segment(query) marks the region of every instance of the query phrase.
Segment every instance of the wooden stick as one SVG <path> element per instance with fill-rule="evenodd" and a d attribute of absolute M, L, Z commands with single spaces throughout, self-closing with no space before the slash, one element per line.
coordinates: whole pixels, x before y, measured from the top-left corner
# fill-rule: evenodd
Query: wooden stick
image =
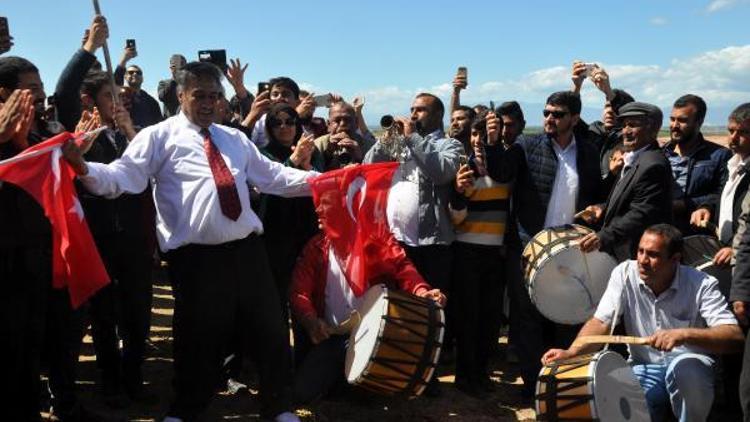
<path fill-rule="evenodd" d="M 111 90 L 112 90 L 113 103 L 116 107 L 120 105 L 119 96 L 115 82 L 114 77 L 110 54 L 107 41 L 105 40 L 103 44 L 103 51 L 105 59 L 106 68 L 108 75 L 110 79 Z M 95 12 L 97 15 L 101 15 L 101 12 L 98 0 L 92 0 Z"/>
<path fill-rule="evenodd" d="M 622 344 L 649 345 L 648 338 L 644 337 L 627 336 L 609 335 L 592 335 L 590 336 L 583 336 L 578 338 L 574 341 L 573 346 L 578 346 L 590 344 L 605 344 L 609 343 Z"/>
<path fill-rule="evenodd" d="M 328 331 L 329 334 L 336 335 L 341 335 L 346 334 L 358 326 L 361 321 L 361 316 L 357 310 L 353 310 L 349 318 L 340 324 L 335 327 L 331 327 Z"/>

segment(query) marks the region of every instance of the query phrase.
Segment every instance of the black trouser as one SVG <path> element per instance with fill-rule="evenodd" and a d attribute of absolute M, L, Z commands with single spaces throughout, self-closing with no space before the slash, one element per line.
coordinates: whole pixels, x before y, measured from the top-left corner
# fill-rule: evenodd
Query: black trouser
<path fill-rule="evenodd" d="M 49 299 L 43 357 L 43 361 L 47 366 L 49 387 L 52 397 L 51 404 L 56 416 L 63 418 L 76 410 L 77 402 L 76 380 L 78 363 L 87 309 L 86 304 L 74 310 L 70 301 L 70 297 L 67 289 L 60 290 L 52 289 Z"/>
<path fill-rule="evenodd" d="M 344 369 L 348 336 L 342 335 L 335 335 L 314 346 L 303 328 L 295 331 L 295 356 L 298 360 L 293 385 L 293 394 L 294 402 L 300 404 L 307 404 L 322 397 L 338 384 L 345 384 Z M 298 346 L 300 351 L 304 350 L 304 353 L 297 354 Z"/>
<path fill-rule="evenodd" d="M 124 234 L 118 234 L 107 236 L 97 236 L 96 241 L 99 251 L 112 282 L 98 292 L 91 300 L 90 310 L 93 342 L 97 358 L 97 365 L 102 371 L 102 379 L 105 392 L 110 392 L 119 388 L 121 380 L 129 388 L 139 388 L 142 382 L 141 366 L 144 358 L 145 344 L 149 334 L 152 299 L 153 252 L 149 249 L 145 236 L 132 236 Z M 120 338 L 123 343 L 122 354 L 119 347 Z"/>
<path fill-rule="evenodd" d="M 745 422 L 750 422 L 750 335 L 746 335 L 746 342 L 742 362 L 742 368 L 740 378 L 739 392 L 741 405 Z"/>
<path fill-rule="evenodd" d="M 452 253 L 449 245 L 430 245 L 415 247 L 401 244 L 405 251 L 407 256 L 412 262 L 419 273 L 430 286 L 435 289 L 440 289 L 449 299 L 446 304 L 445 312 L 446 318 L 446 327 L 444 337 L 443 350 L 451 349 L 453 342 L 453 334 L 452 307 L 450 298 L 451 294 L 451 284 Z"/>
<path fill-rule="evenodd" d="M 288 333 L 285 328 L 276 288 L 271 275 L 263 242 L 254 234 L 247 238 L 219 245 L 188 245 L 166 253 L 175 300 L 173 325 L 174 331 L 174 386 L 177 394 L 168 415 L 191 421 L 206 408 L 212 399 L 220 380 L 223 360 L 228 354 L 238 324 L 253 341 L 259 362 L 257 366 L 260 377 L 260 396 L 263 416 L 269 417 L 290 410 L 290 379 Z"/>
<path fill-rule="evenodd" d="M 451 293 L 452 311 L 455 323 L 456 347 L 456 381 L 475 383 L 487 377 L 488 363 L 493 345 L 497 342 L 504 284 L 504 267 L 500 247 L 470 244 L 457 241 L 453 243 L 453 276 Z"/>
<path fill-rule="evenodd" d="M 49 244 L 29 247 L 0 248 L 0 322 L 0 385 L 3 391 L 0 403 L 0 412 L 3 420 L 14 421 L 36 421 L 40 420 L 39 409 L 40 385 L 40 359 L 42 348 L 48 297 L 51 285 L 51 252 Z"/>
<path fill-rule="evenodd" d="M 511 314 L 516 314 L 515 319 L 517 334 L 514 338 L 521 366 L 521 374 L 524 384 L 524 394 L 532 394 L 535 388 L 536 379 L 541 368 L 541 358 L 546 351 L 551 348 L 559 348 L 568 349 L 582 325 L 571 325 L 559 324 L 549 320 L 540 313 L 532 302 L 521 271 L 521 250 L 519 246 L 515 245 L 508 248 L 506 261 L 509 266 L 516 265 L 519 274 L 518 278 L 508 277 L 508 285 L 509 295 L 516 304 L 516 309 L 511 310 Z"/>

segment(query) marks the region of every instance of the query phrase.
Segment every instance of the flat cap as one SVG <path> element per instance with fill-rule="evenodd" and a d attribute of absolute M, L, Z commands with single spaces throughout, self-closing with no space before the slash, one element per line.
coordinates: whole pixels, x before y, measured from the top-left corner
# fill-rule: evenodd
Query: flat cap
<path fill-rule="evenodd" d="M 647 117 L 653 121 L 657 122 L 661 126 L 663 118 L 663 114 L 659 107 L 648 103 L 635 101 L 628 103 L 620 107 L 617 118 L 620 119 L 627 117 Z"/>

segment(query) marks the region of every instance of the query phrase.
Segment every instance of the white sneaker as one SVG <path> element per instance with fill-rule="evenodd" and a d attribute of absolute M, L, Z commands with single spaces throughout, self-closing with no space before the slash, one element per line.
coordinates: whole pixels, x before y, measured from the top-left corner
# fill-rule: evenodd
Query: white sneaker
<path fill-rule="evenodd" d="M 274 420 L 276 422 L 301 422 L 301 421 L 294 413 L 290 412 L 283 412 L 275 417 Z"/>

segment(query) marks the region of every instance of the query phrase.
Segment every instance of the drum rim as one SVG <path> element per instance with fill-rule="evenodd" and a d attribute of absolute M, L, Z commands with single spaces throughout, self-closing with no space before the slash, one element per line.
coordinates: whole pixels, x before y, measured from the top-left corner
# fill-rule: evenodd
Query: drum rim
<path fill-rule="evenodd" d="M 596 364 L 602 355 L 608 352 L 616 353 L 608 350 L 602 350 L 597 352 L 576 356 L 565 361 L 556 362 L 557 365 L 563 365 L 572 363 L 576 360 L 580 360 L 585 357 L 590 356 L 587 366 L 587 373 L 586 377 L 582 377 L 574 378 L 581 380 L 585 379 L 587 392 L 592 397 L 587 401 L 589 406 L 593 420 L 598 420 L 598 416 L 596 407 L 594 391 L 595 391 L 595 384 L 594 376 Z M 536 417 L 538 418 L 540 414 L 539 403 L 541 401 L 536 398 L 540 395 L 540 388 L 543 383 L 539 379 L 547 365 L 543 366 L 538 375 L 535 390 L 535 407 Z"/>
<path fill-rule="evenodd" d="M 347 380 L 350 384 L 358 384 L 369 372 L 373 364 L 371 357 L 377 354 L 378 351 L 382 342 L 378 341 L 383 333 L 386 321 L 383 317 L 387 312 L 389 290 L 385 284 L 380 284 L 372 287 L 380 287 L 381 291 L 381 299 L 385 297 L 385 313 L 381 312 L 375 344 L 371 352 L 367 363 L 356 379 L 350 381 L 348 376 L 346 376 Z M 354 330 L 351 336 L 355 336 L 357 330 Z M 351 342 L 354 339 L 350 339 Z"/>

